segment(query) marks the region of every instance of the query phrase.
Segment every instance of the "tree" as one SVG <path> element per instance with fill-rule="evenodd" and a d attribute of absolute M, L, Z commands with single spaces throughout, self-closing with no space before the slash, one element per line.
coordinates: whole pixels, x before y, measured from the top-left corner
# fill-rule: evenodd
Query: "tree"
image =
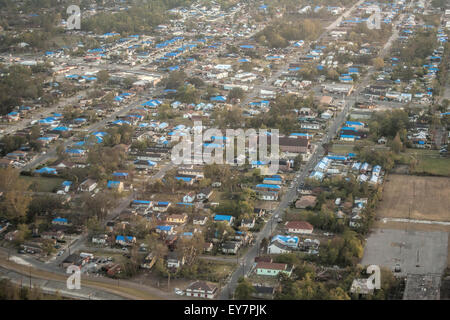
<path fill-rule="evenodd" d="M 97 78 L 98 82 L 103 83 L 104 83 L 108 82 L 109 78 L 109 72 L 106 70 L 100 70 L 97 74 Z"/>
<path fill-rule="evenodd" d="M 348 294 L 340 287 L 339 287 L 332 289 L 330 292 L 330 300 L 350 300 L 350 298 Z"/>
<path fill-rule="evenodd" d="M 32 199 L 28 193 L 29 184 L 19 179 L 19 171 L 12 168 L 8 168 L 4 169 L 0 169 L 0 191 L 3 191 L 4 193 L 0 206 L 1 211 L 0 216 L 12 221 L 12 222 L 17 223 L 24 222 L 25 220 L 29 205 Z"/>
<path fill-rule="evenodd" d="M 238 285 L 235 290 L 235 299 L 240 300 L 247 300 L 251 298 L 252 293 L 256 292 L 255 291 L 254 287 L 253 287 L 251 282 L 243 277 L 241 277 L 238 281 Z"/>
<path fill-rule="evenodd" d="M 373 67 L 374 66 L 377 70 L 381 70 L 384 66 L 385 64 L 383 58 L 379 57 L 377 57 L 372 60 Z"/>
<path fill-rule="evenodd" d="M 399 154 L 402 149 L 403 145 L 400 138 L 399 133 L 397 133 L 395 137 L 391 143 L 391 147 L 393 151 L 397 154 Z"/>
<path fill-rule="evenodd" d="M 236 87 L 231 90 L 228 95 L 228 99 L 231 101 L 236 99 L 240 99 L 241 100 L 245 97 L 245 93 L 243 89 L 241 88 Z"/>
<path fill-rule="evenodd" d="M 31 232 L 26 224 L 19 224 L 18 227 L 18 233 L 15 238 L 15 243 L 18 245 L 22 244 L 22 243 L 30 237 L 31 233 Z"/>

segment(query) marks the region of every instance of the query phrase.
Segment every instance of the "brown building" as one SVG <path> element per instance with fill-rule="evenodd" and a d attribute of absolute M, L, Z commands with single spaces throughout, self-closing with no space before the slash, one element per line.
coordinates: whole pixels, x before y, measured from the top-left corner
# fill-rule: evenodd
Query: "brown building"
<path fill-rule="evenodd" d="M 307 152 L 310 147 L 310 143 L 309 139 L 301 137 L 280 137 L 279 140 L 279 147 L 281 152 L 296 153 L 307 153 Z M 269 146 L 271 143 L 271 139 L 266 140 Z"/>

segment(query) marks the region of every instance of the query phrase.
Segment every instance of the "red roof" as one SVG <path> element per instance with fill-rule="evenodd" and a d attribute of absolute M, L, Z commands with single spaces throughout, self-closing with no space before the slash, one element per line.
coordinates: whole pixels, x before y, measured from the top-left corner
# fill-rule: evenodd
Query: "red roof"
<path fill-rule="evenodd" d="M 264 269 L 279 270 L 283 271 L 287 269 L 287 264 L 279 263 L 260 262 L 258 262 L 256 268 L 257 269 Z"/>
<path fill-rule="evenodd" d="M 285 224 L 286 228 L 291 229 L 296 229 L 309 230 L 313 230 L 313 226 L 309 223 L 305 221 L 290 221 Z"/>

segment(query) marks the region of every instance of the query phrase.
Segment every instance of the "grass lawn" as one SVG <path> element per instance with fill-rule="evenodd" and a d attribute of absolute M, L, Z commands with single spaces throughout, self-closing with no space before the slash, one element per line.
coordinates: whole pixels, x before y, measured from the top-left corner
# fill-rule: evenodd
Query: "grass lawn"
<path fill-rule="evenodd" d="M 30 187 L 32 191 L 39 192 L 53 192 L 53 190 L 57 187 L 61 185 L 64 180 L 65 179 L 58 178 L 38 177 L 24 176 L 20 176 L 20 180 L 30 183 Z"/>
<path fill-rule="evenodd" d="M 417 174 L 426 174 L 444 176 L 450 176 L 450 158 L 446 157 L 440 157 L 438 150 L 428 150 L 412 149 L 408 149 L 407 153 L 419 161 L 415 168 L 410 173 Z"/>
<path fill-rule="evenodd" d="M 214 280 L 218 282 L 218 281 L 226 279 L 234 270 L 236 267 L 236 263 L 230 261 L 230 263 L 218 262 L 217 261 L 205 260 L 204 263 L 206 263 L 208 266 L 209 271 L 207 276 L 205 277 L 209 281 Z"/>
<path fill-rule="evenodd" d="M 354 145 L 352 144 L 333 144 L 332 149 L 331 147 L 331 152 L 337 154 L 346 155 L 346 154 L 354 152 L 353 149 Z"/>

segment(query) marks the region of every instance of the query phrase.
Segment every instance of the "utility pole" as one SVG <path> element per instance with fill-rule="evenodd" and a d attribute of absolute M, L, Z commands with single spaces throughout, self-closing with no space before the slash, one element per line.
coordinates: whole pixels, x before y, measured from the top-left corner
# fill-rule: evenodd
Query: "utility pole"
<path fill-rule="evenodd" d="M 168 274 L 168 289 L 170 292 L 170 271 Z"/>
<path fill-rule="evenodd" d="M 31 265 L 29 268 L 29 275 L 30 289 L 32 288 L 31 272 Z"/>

